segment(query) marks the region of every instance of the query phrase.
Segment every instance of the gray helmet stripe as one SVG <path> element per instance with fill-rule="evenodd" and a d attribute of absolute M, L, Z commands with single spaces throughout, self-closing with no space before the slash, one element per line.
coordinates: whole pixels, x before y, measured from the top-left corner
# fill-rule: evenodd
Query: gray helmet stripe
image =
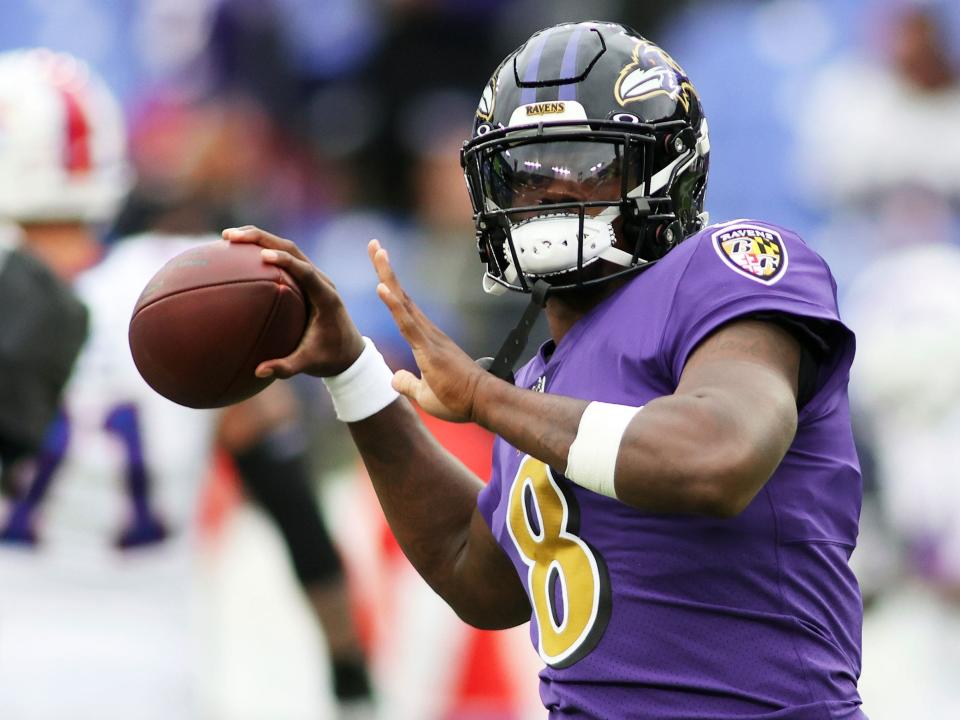
<path fill-rule="evenodd" d="M 554 27 L 540 33 L 536 40 L 536 44 L 530 49 L 531 57 L 527 65 L 524 69 L 524 73 L 521 81 L 523 88 L 521 93 L 520 104 L 527 104 L 536 102 L 537 88 L 534 84 L 538 79 L 540 60 L 548 38 L 554 29 Z"/>
<path fill-rule="evenodd" d="M 582 35 L 585 31 L 583 26 L 578 26 L 569 39 L 563 55 L 560 73 L 560 78 L 566 78 L 573 77 L 576 69 L 576 63 Z M 565 101 L 573 101 L 577 99 L 577 83 L 572 82 L 561 85 L 559 91 L 558 100 Z"/>

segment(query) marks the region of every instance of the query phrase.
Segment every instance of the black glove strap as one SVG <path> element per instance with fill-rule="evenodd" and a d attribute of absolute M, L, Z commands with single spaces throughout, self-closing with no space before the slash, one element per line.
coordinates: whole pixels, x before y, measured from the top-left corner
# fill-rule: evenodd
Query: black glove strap
<path fill-rule="evenodd" d="M 513 369 L 527 345 L 530 332 L 545 305 L 550 286 L 546 281 L 539 279 L 533 285 L 530 302 L 523 314 L 518 324 L 509 334 L 494 358 L 485 357 L 477 360 L 479 365 L 497 377 L 513 384 L 514 380 Z"/>

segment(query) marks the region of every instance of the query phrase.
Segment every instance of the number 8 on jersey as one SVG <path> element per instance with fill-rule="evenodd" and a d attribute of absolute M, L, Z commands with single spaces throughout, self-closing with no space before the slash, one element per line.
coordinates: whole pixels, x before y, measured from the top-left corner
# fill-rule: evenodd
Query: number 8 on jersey
<path fill-rule="evenodd" d="M 610 616 L 610 582 L 606 566 L 601 556 L 579 536 L 579 508 L 573 494 L 566 494 L 543 462 L 528 456 L 521 463 L 510 493 L 507 527 L 513 542 L 527 568 L 527 588 L 538 630 L 538 651 L 545 663 L 556 668 L 567 667 L 585 657 L 599 642 Z"/>

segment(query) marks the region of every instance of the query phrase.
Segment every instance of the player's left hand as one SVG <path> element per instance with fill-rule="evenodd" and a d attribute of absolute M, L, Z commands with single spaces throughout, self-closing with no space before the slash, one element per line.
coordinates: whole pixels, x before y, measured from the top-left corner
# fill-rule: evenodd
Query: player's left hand
<path fill-rule="evenodd" d="M 478 389 L 484 382 L 495 379 L 477 364 L 455 343 L 427 318 L 402 288 L 391 266 L 387 252 L 377 240 L 371 240 L 368 246 L 368 253 L 378 276 L 377 294 L 390 311 L 397 326 L 411 348 L 421 375 L 420 379 L 405 369 L 394 374 L 393 388 L 420 405 L 426 412 L 441 419 L 456 422 L 467 422 L 473 419 Z"/>

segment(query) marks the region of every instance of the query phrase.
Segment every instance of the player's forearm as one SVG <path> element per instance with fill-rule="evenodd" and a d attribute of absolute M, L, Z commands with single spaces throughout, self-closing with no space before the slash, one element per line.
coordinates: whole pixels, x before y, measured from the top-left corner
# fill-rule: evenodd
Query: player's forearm
<path fill-rule="evenodd" d="M 405 398 L 400 398 L 380 412 L 362 421 L 349 424 L 350 431 L 365 464 L 388 522 L 405 555 L 434 590 L 444 598 L 459 615 L 472 624 L 487 626 L 506 626 L 497 616 L 502 599 L 474 585 L 473 581 L 479 554 L 469 548 L 471 518 L 474 514 L 482 482 L 434 439 Z"/>
<path fill-rule="evenodd" d="M 537 392 L 520 388 L 491 376 L 478 388 L 477 399 L 474 405 L 473 421 L 501 437 L 518 449 L 561 471 L 566 468 L 569 449 L 576 436 L 580 419 L 589 402 L 564 396 Z"/>
<path fill-rule="evenodd" d="M 750 413 L 738 413 L 725 396 L 702 393 L 695 395 L 670 395 L 652 401 L 633 419 L 624 434 L 617 457 L 615 477 L 616 496 L 623 502 L 648 511 L 730 515 L 740 511 L 773 471 L 782 456 L 781 442 L 770 442 L 767 424 L 770 413 L 761 407 Z M 477 422 L 527 453 L 562 471 L 567 467 L 570 447 L 578 433 L 581 416 L 588 403 L 582 400 L 519 389 L 504 383 L 488 383 L 482 402 L 478 404 Z"/>
<path fill-rule="evenodd" d="M 483 484 L 435 441 L 405 398 L 399 398 L 380 412 L 362 421 L 348 424 L 351 434 L 364 462 L 387 519 L 402 549 L 417 569 L 433 584 L 431 578 L 443 574 L 453 561 L 455 553 L 465 540 L 471 514 Z"/>

